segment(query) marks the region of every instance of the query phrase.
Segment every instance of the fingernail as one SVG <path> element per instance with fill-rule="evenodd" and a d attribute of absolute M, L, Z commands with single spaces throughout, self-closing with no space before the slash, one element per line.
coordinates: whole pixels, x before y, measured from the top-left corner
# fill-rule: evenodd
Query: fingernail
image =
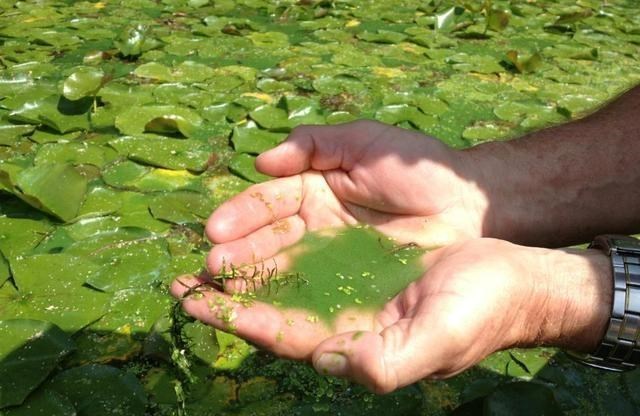
<path fill-rule="evenodd" d="M 323 353 L 319 357 L 314 366 L 318 372 L 324 375 L 337 376 L 345 376 L 348 371 L 348 362 L 347 358 L 343 355 L 338 353 Z"/>

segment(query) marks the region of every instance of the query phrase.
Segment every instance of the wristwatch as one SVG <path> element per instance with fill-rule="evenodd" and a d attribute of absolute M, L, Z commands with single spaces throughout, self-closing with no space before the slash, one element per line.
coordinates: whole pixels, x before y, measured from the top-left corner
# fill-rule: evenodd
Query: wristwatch
<path fill-rule="evenodd" d="M 640 241 L 632 237 L 620 235 L 600 235 L 590 244 L 589 248 L 598 248 L 610 257 L 613 270 L 613 289 L 611 317 L 604 338 L 595 352 L 585 355 L 572 354 L 574 358 L 586 365 L 602 369 L 614 371 L 623 371 L 635 369 L 640 362 Z"/>

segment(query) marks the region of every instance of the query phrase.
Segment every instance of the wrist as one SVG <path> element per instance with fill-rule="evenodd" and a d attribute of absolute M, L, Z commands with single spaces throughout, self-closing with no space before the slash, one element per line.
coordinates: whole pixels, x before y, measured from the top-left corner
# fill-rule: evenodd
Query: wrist
<path fill-rule="evenodd" d="M 605 333 L 611 312 L 613 277 L 609 258 L 598 250 L 553 250 L 539 249 L 541 253 L 540 262 L 543 286 L 539 310 L 532 310 L 532 325 L 525 331 L 524 344 L 529 346 L 546 345 L 558 347 L 580 352 L 592 352 L 597 348 Z"/>
<path fill-rule="evenodd" d="M 530 160 L 534 152 L 527 152 L 526 147 L 521 146 L 522 139 L 517 139 L 507 142 L 488 142 L 462 151 L 465 168 L 477 188 L 482 189 L 482 198 L 475 204 L 481 210 L 482 224 L 482 236 L 501 239 L 528 246 L 545 246 L 537 234 L 545 228 L 545 224 L 538 224 L 540 213 L 548 213 L 552 210 L 548 203 L 556 204 L 562 197 L 557 194 L 557 189 L 550 189 L 541 178 L 540 172 L 545 170 L 540 159 L 533 162 Z M 546 222 L 553 222 L 553 218 L 546 217 Z"/>

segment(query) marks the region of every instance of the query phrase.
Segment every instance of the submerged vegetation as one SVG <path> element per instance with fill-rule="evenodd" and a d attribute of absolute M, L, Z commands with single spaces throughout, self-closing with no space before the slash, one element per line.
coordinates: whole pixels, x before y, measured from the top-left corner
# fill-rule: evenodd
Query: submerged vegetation
<path fill-rule="evenodd" d="M 209 244 L 203 237 L 203 222 L 218 204 L 255 182 L 268 179 L 252 166 L 257 154 L 280 143 L 292 128 L 301 124 L 333 124 L 368 117 L 433 135 L 454 148 L 508 138 L 585 115 L 640 80 L 640 15 L 635 1 L 462 1 L 188 0 L 0 1 L 0 415 L 98 415 L 387 414 L 509 414 L 638 414 L 640 377 L 635 371 L 624 375 L 602 374 L 577 366 L 553 350 L 511 351 L 493 355 L 475 368 L 447 382 L 422 382 L 380 398 L 344 381 L 320 377 L 303 364 L 275 359 L 233 336 L 189 320 L 167 293 L 167 285 L 176 275 L 200 272 Z M 385 279 L 385 275 L 414 279 L 413 248 L 394 252 L 408 263 L 390 261 L 388 268 L 342 260 L 351 236 L 333 240 L 311 235 L 304 244 L 326 248 L 302 257 L 279 281 L 257 290 L 255 296 L 267 300 L 289 299 L 318 307 L 309 319 L 325 319 L 346 301 L 359 308 L 393 295 L 406 281 Z M 357 244 L 381 250 L 377 240 L 364 234 Z"/>

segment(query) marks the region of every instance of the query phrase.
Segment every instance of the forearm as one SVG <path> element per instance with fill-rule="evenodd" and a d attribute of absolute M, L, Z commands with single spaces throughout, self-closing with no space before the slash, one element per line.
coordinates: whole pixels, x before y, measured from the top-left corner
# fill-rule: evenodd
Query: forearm
<path fill-rule="evenodd" d="M 483 234 L 523 244 L 555 247 L 588 241 L 595 235 L 603 233 L 620 233 L 627 234 L 640 232 L 640 87 L 636 87 L 596 113 L 586 118 L 560 126 L 540 131 L 512 141 L 487 143 L 465 151 L 470 167 L 478 171 L 469 173 L 484 196 L 484 211 Z"/>

